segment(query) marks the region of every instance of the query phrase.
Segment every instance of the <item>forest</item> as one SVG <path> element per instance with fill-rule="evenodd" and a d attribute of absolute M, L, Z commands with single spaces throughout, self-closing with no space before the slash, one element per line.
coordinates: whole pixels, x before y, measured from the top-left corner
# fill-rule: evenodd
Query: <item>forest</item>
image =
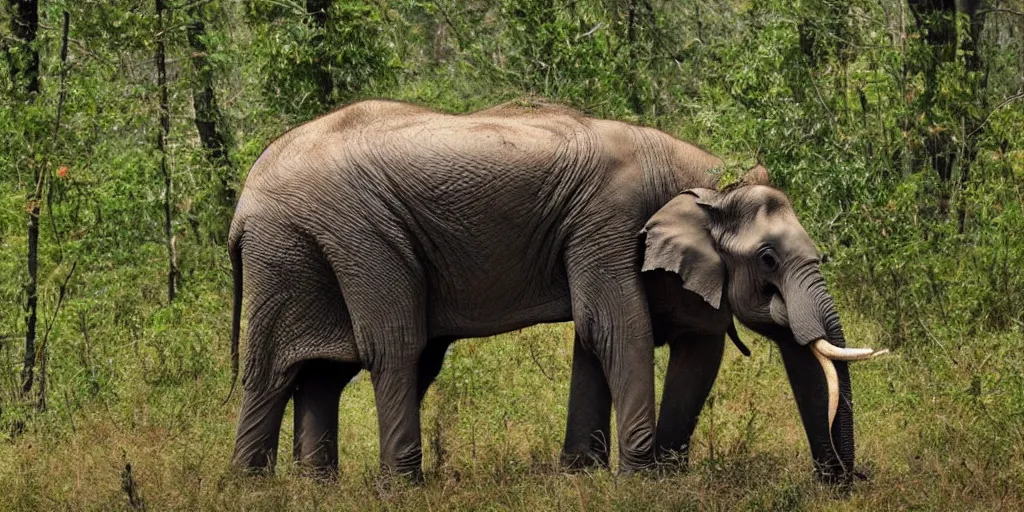
<path fill-rule="evenodd" d="M 5 0 L 0 8 L 0 508 L 8 510 L 309 510 L 707 510 L 711 509 L 1010 510 L 1024 508 L 1024 6 L 1021 0 L 301 0 Z M 585 114 L 657 128 L 721 156 L 725 182 L 759 162 L 766 166 L 829 261 L 822 267 L 852 345 L 891 349 L 890 356 L 852 366 L 857 450 L 854 485 L 840 490 L 814 480 L 805 436 L 775 343 L 740 329 L 754 355 L 744 358 L 731 345 L 695 433 L 688 471 L 622 476 L 606 470 L 565 473 L 559 466 L 573 349 L 573 324 L 547 324 L 454 345 L 422 411 L 425 482 L 421 485 L 379 485 L 377 422 L 369 379 L 361 374 L 341 398 L 340 475 L 334 483 L 312 481 L 291 463 L 291 422 L 286 414 L 276 476 L 238 476 L 229 468 L 241 395 L 229 394 L 232 279 L 227 232 L 245 176 L 265 147 L 287 130 L 359 99 L 400 99 L 450 113 L 465 113 L 513 100 L 542 100 L 568 105 Z M 657 349 L 656 381 L 665 373 L 667 352 Z"/>

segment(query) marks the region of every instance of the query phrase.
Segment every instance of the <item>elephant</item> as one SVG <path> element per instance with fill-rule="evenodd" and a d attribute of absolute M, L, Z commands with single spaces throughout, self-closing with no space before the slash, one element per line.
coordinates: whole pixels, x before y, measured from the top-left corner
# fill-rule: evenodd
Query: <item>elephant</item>
<path fill-rule="evenodd" d="M 373 100 L 354 103 L 286 132 L 265 149 L 247 175 L 231 225 L 228 244 L 233 273 L 232 374 L 237 377 L 243 294 L 247 299 L 247 353 L 233 464 L 247 470 L 273 470 L 285 405 L 294 397 L 295 460 L 326 471 L 337 465 L 338 399 L 346 383 L 363 368 L 369 372 L 376 403 L 382 470 L 421 479 L 420 401 L 442 365 L 446 349 L 458 338 L 490 336 L 540 323 L 574 321 L 575 333 L 567 426 L 562 458 L 566 466 L 607 464 L 611 406 L 616 409 L 620 473 L 643 470 L 685 449 L 721 362 L 725 334 L 734 333 L 732 318 L 778 342 L 820 474 L 829 479 L 848 479 L 853 465 L 853 427 L 849 371 L 842 359 L 871 357 L 871 349 L 847 349 L 834 305 L 818 269 L 819 256 L 784 194 L 768 185 L 764 169 L 749 173 L 741 186 L 716 192 L 720 158 L 655 129 L 585 116 L 569 108 L 540 102 L 514 102 L 458 116 L 396 101 Z M 653 365 L 655 343 L 672 346 L 665 393 L 656 427 Z"/>

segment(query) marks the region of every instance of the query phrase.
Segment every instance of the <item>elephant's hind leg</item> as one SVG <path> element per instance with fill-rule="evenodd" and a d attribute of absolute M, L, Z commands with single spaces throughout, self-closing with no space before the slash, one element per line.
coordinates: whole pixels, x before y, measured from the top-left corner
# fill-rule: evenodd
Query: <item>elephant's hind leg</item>
<path fill-rule="evenodd" d="M 303 363 L 296 384 L 294 394 L 294 427 L 293 458 L 301 466 L 304 473 L 319 479 L 331 479 L 337 474 L 338 464 L 338 425 L 339 399 L 343 389 L 347 384 L 360 370 L 359 363 L 343 363 L 325 360 L 313 360 Z"/>
<path fill-rule="evenodd" d="M 429 340 L 426 347 L 421 355 L 418 368 L 417 389 L 417 400 L 421 404 L 428 390 L 438 375 L 443 365 L 447 351 L 451 344 L 458 339 L 454 337 L 440 337 Z"/>
<path fill-rule="evenodd" d="M 262 389 L 245 389 L 243 393 L 243 401 L 236 434 L 236 440 L 233 458 L 233 465 L 245 472 L 264 473 L 272 473 L 275 466 L 279 440 L 279 432 L 285 409 L 293 389 L 294 373 L 278 387 L 268 386 Z"/>
<path fill-rule="evenodd" d="M 576 334 L 574 344 L 566 433 L 561 459 L 562 466 L 569 470 L 583 469 L 594 466 L 608 467 L 611 441 L 610 424 L 612 402 L 611 393 L 604 375 L 600 360 L 589 350 L 582 345 L 579 335 Z"/>
<path fill-rule="evenodd" d="M 265 219 L 253 218 L 248 221 L 242 247 L 248 302 L 247 354 L 244 378 L 245 392 L 236 440 L 235 463 L 246 468 L 273 468 L 277 452 L 279 432 L 287 400 L 294 395 L 299 402 L 297 411 L 304 415 L 308 412 L 311 419 L 297 422 L 320 435 L 337 429 L 326 427 L 337 414 L 337 396 L 330 407 L 324 405 L 335 392 L 329 384 L 317 381 L 316 385 L 295 380 L 300 376 L 306 378 L 315 377 L 317 373 L 302 374 L 306 362 L 315 359 L 345 359 L 347 354 L 355 362 L 354 345 L 343 341 L 352 339 L 352 330 L 335 275 L 316 241 L 306 235 Z M 302 384 L 302 390 L 296 396 L 296 384 Z"/>

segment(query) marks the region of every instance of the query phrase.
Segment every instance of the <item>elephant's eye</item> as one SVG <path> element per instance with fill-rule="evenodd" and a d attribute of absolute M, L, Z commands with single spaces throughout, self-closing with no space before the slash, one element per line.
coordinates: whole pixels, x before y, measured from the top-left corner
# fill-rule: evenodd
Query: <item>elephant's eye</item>
<path fill-rule="evenodd" d="M 766 247 L 760 251 L 758 256 L 760 263 L 765 270 L 773 271 L 777 269 L 779 263 L 774 251 L 770 248 Z"/>

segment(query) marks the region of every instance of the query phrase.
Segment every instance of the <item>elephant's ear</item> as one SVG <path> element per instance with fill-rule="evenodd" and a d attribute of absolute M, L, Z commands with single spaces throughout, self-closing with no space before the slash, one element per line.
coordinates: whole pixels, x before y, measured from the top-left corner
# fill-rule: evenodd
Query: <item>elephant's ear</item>
<path fill-rule="evenodd" d="M 717 251 L 709 230 L 710 216 L 699 203 L 708 203 L 716 193 L 707 189 L 694 189 L 687 191 L 673 199 L 652 216 L 640 234 L 645 235 L 645 249 L 642 270 L 647 271 L 662 269 L 678 274 L 682 280 L 684 288 L 699 295 L 708 303 L 716 309 L 720 308 L 725 278 L 725 266 Z"/>

